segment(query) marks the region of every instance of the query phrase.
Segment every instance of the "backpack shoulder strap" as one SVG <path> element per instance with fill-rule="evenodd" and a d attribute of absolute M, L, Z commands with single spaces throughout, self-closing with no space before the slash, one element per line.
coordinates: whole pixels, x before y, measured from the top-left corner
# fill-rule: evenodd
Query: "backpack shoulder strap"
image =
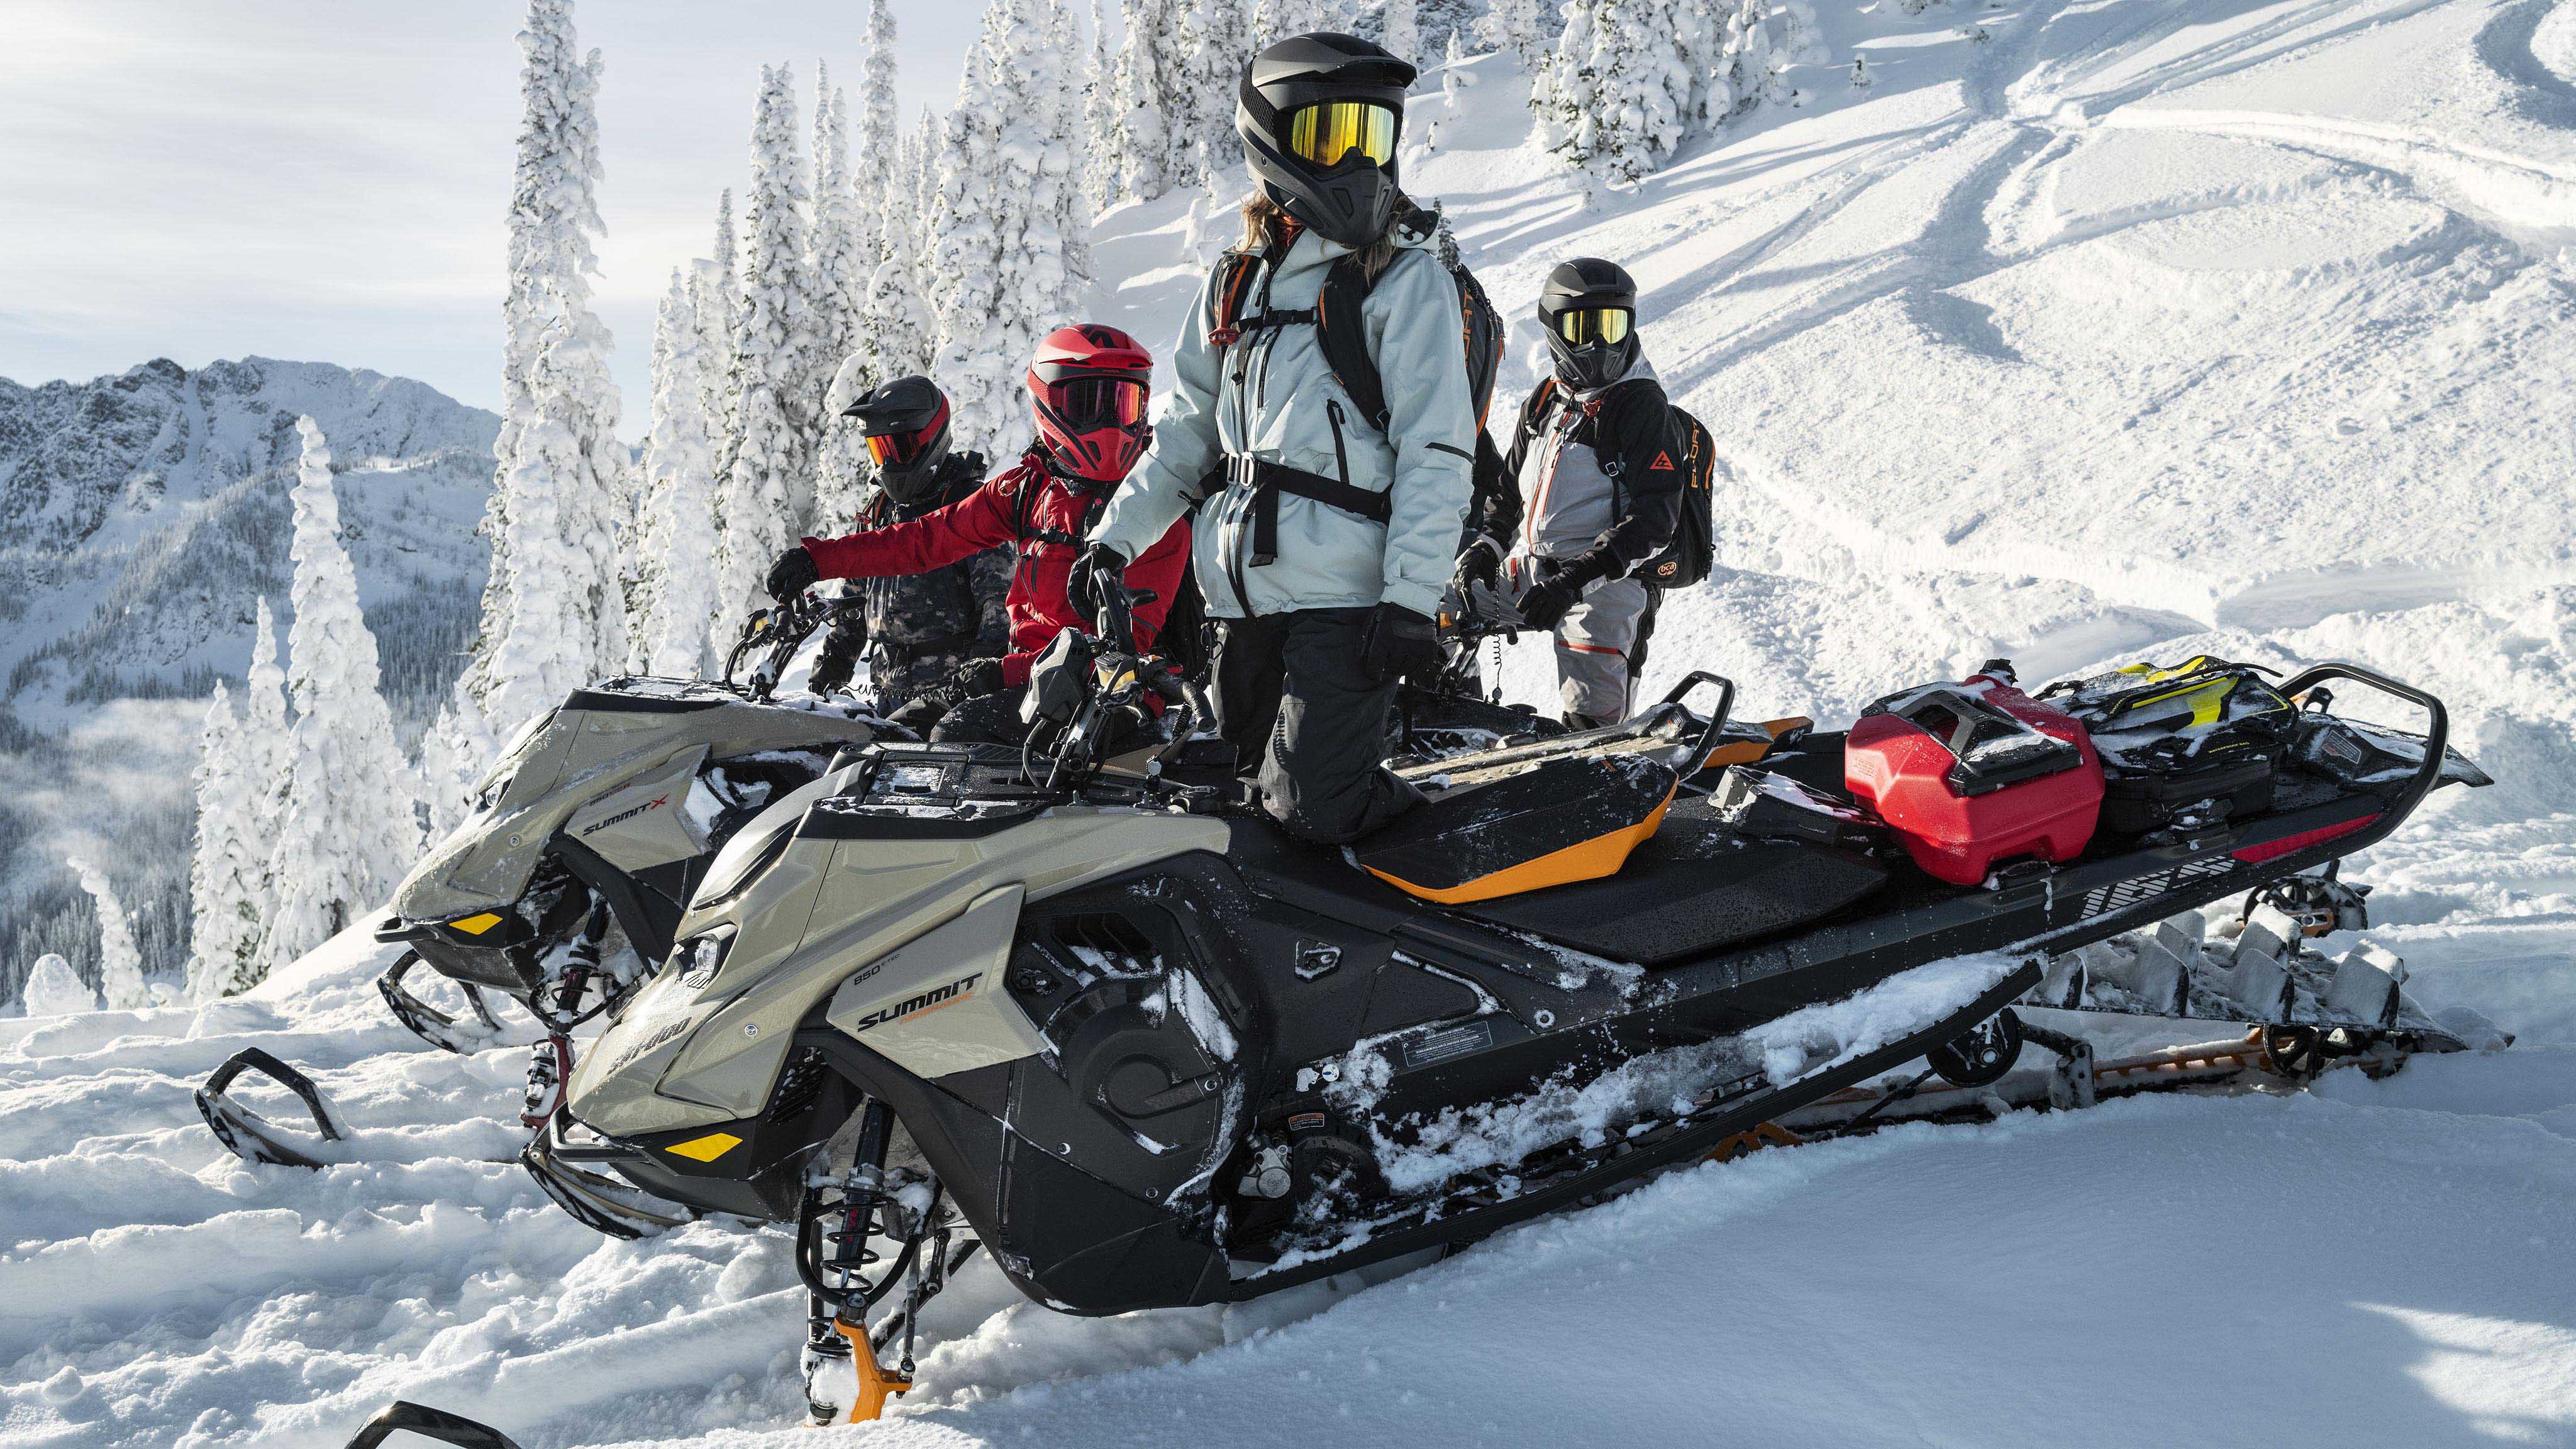
<path fill-rule="evenodd" d="M 1228 250 L 1218 263 L 1211 292 L 1211 315 L 1207 340 L 1210 346 L 1222 349 L 1240 338 L 1244 302 L 1259 261 L 1257 254 L 1239 250 Z"/>
<path fill-rule="evenodd" d="M 1361 308 L 1373 286 L 1354 252 L 1334 261 L 1320 290 L 1316 308 L 1318 339 L 1328 366 L 1364 418 L 1381 434 L 1386 432 L 1390 417 L 1381 377 L 1369 347 Z"/>

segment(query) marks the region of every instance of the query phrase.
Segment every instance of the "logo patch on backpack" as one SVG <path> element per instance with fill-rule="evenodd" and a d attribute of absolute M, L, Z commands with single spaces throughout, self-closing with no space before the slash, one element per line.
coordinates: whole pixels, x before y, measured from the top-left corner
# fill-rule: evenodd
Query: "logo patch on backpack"
<path fill-rule="evenodd" d="M 1650 466 L 1650 471 L 1673 471 L 1674 467 L 1668 450 L 1661 450 Z"/>

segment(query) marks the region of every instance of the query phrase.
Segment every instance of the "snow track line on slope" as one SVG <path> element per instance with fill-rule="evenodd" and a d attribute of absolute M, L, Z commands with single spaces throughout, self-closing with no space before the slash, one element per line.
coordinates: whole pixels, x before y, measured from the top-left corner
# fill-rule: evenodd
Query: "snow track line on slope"
<path fill-rule="evenodd" d="M 2192 110 L 2153 107 L 2116 110 L 2095 122 L 2101 127 L 2137 131 L 2177 131 L 2280 145 L 2393 173 L 2449 209 L 2462 212 L 2527 248 L 2553 248 L 2576 243 L 2576 168 L 2555 166 L 2470 144 L 2447 141 L 2406 128 L 2343 119 L 2221 110 Z"/>
<path fill-rule="evenodd" d="M 2539 26 L 2556 7 L 2559 0 L 2522 0 L 2501 10 L 2480 29 L 2472 42 L 2476 54 L 2496 75 L 2516 88 L 2508 99 L 2515 110 L 2533 123 L 2559 129 L 2576 129 L 2576 84 L 2549 67 L 2534 51 L 2534 37 Z"/>

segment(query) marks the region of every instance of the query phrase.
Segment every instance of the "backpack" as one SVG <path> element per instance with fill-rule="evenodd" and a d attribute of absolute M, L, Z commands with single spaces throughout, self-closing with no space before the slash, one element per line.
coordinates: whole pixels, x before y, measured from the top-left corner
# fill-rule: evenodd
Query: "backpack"
<path fill-rule="evenodd" d="M 1312 309 L 1281 310 L 1246 319 L 1241 310 L 1261 258 L 1257 252 L 1230 249 L 1218 266 L 1210 342 L 1221 347 L 1236 340 L 1245 326 L 1314 324 L 1327 366 L 1369 424 L 1383 436 L 1391 422 L 1382 379 L 1367 342 L 1361 309 L 1376 280 L 1365 273 L 1355 252 L 1334 261 Z M 1486 421 L 1507 332 L 1486 291 L 1450 247 L 1432 251 L 1458 289 L 1462 315 L 1462 346 L 1479 431 Z M 1437 224 L 1437 213 L 1417 209 L 1397 223 L 1418 228 Z"/>
<path fill-rule="evenodd" d="M 1665 446 L 1677 463 L 1682 478 L 1673 534 L 1664 548 L 1637 567 L 1632 576 L 1666 591 L 1702 583 L 1712 571 L 1714 560 L 1713 496 L 1714 437 L 1701 421 L 1667 397 L 1668 420 Z M 1520 427 L 1534 435 L 1556 398 L 1557 379 L 1552 375 L 1543 378 L 1524 405 Z M 1608 465 L 1615 477 L 1616 463 Z"/>

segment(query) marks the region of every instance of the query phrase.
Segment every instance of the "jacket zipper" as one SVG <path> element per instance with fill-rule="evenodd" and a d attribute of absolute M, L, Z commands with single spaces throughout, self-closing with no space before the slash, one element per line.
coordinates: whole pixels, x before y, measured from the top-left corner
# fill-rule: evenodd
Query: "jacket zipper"
<path fill-rule="evenodd" d="M 1349 473 L 1343 432 L 1344 414 L 1338 400 L 1327 398 L 1327 415 L 1332 434 L 1339 478 L 1345 487 L 1351 486 L 1351 478 Z"/>

